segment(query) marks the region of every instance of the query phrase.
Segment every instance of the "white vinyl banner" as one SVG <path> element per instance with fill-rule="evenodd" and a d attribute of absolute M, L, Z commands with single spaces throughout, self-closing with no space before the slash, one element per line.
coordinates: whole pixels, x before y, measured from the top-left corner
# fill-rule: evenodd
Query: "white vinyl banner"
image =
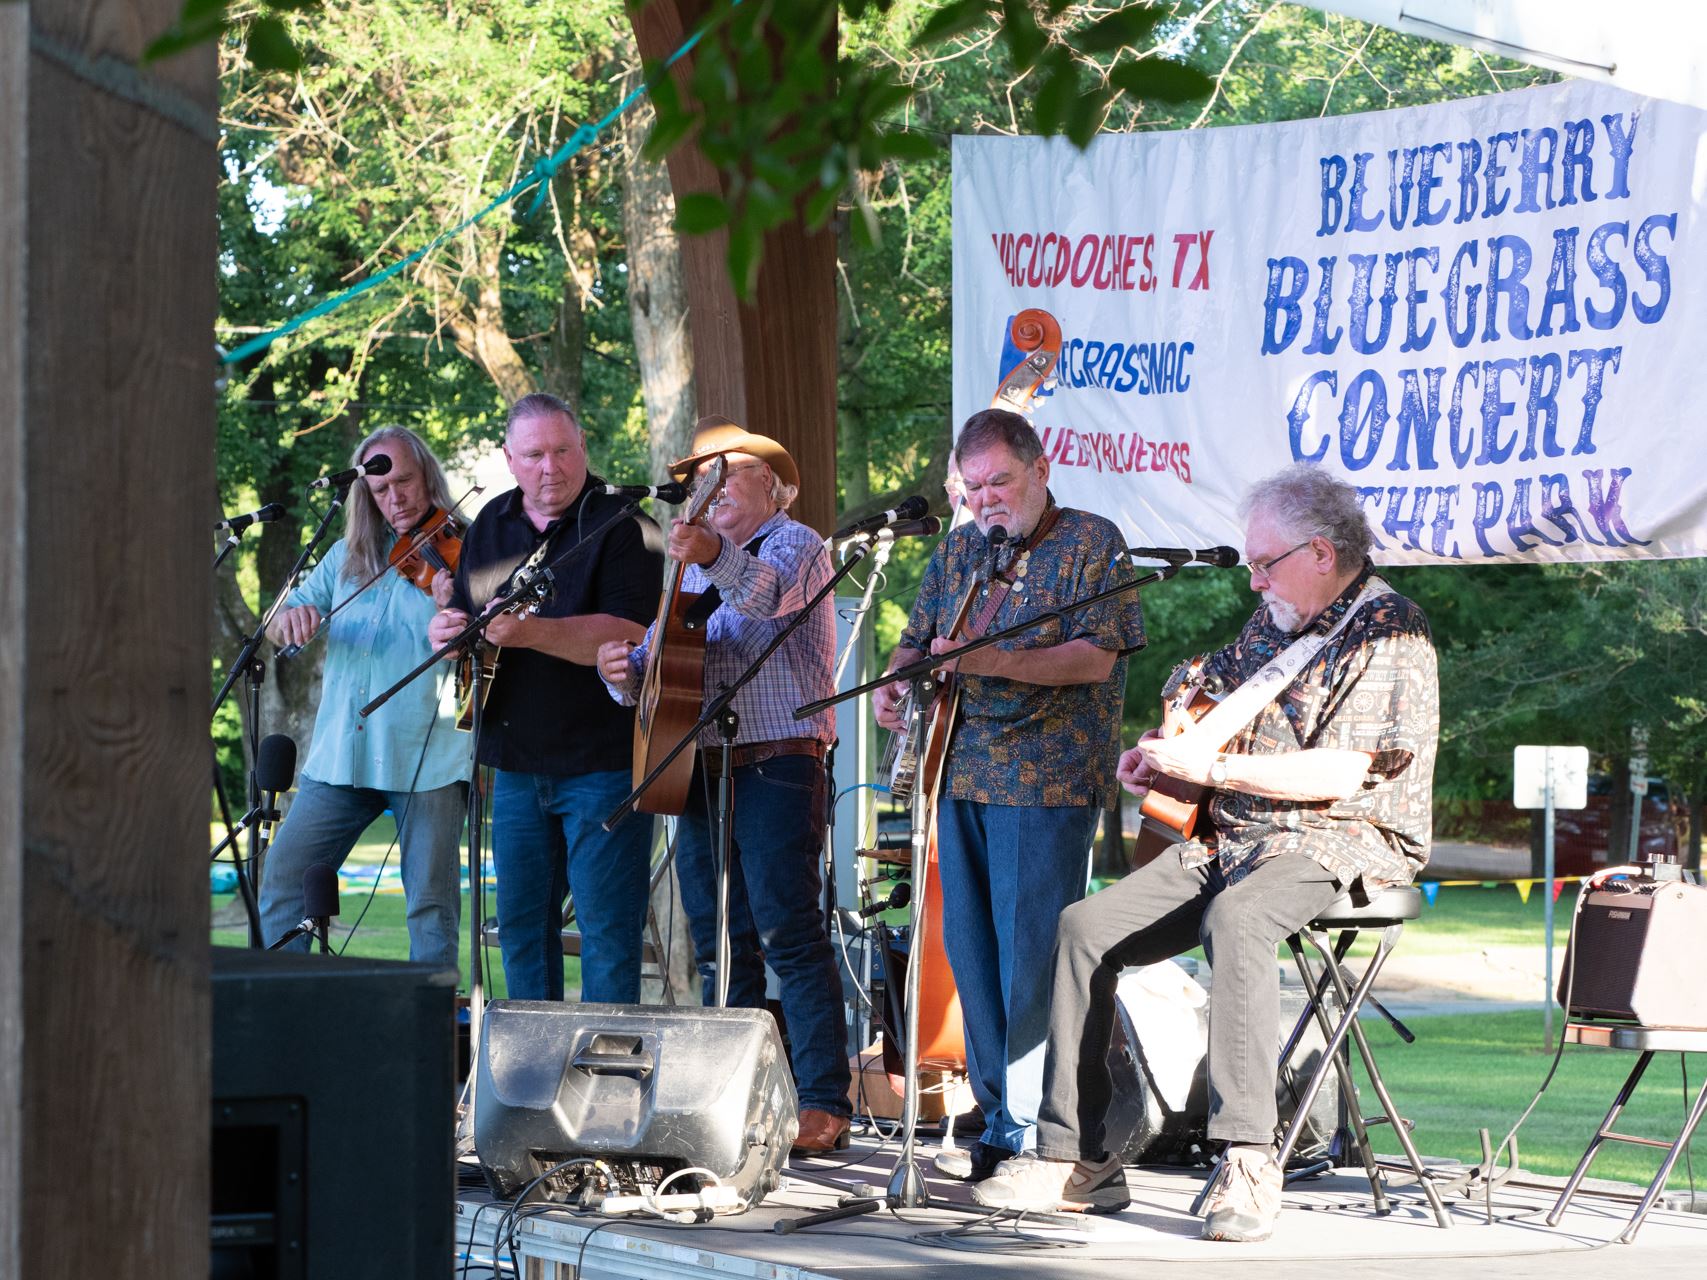
<path fill-rule="evenodd" d="M 1201 547 L 1243 541 L 1236 501 L 1249 483 L 1298 460 L 1326 466 L 1360 488 L 1383 564 L 1596 560 L 1707 555 L 1707 447 L 1693 407 L 1707 402 L 1707 113 L 1583 81 L 1433 106 L 1284 124 L 1100 137 L 1084 152 L 1057 138 L 956 137 L 953 148 L 955 422 L 988 405 L 1001 373 L 1018 359 L 1007 340 L 1009 318 L 1027 307 L 1052 312 L 1064 335 L 1055 381 L 1033 404 L 1059 500 L 1115 518 L 1135 544 Z"/>

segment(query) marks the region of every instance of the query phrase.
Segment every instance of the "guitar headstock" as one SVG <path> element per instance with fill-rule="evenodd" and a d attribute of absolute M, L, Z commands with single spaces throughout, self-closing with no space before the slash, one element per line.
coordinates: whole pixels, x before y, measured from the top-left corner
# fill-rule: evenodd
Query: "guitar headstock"
<path fill-rule="evenodd" d="M 701 519 L 719 494 L 726 476 L 727 462 L 725 455 L 720 454 L 713 457 L 695 482 L 682 518 L 690 523 Z"/>

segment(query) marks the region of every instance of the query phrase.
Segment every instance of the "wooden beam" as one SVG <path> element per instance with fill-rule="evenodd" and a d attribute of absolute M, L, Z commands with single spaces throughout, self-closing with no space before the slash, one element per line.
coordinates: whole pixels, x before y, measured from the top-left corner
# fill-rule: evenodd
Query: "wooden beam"
<path fill-rule="evenodd" d="M 802 488 L 792 514 L 823 534 L 833 529 L 836 511 L 837 304 L 835 235 L 829 230 L 812 233 L 796 220 L 765 236 L 762 265 L 752 303 L 737 302 L 726 264 L 727 236 L 723 232 L 683 237 L 681 246 L 699 413 L 724 415 L 785 444 L 801 470 Z M 704 0 L 653 0 L 631 16 L 641 55 L 662 60 L 677 50 L 702 14 Z M 694 192 L 722 192 L 718 172 L 691 141 L 678 146 L 667 162 L 675 198 Z M 672 73 L 686 98 L 692 56 L 677 63 Z M 829 54 L 835 53 L 832 29 Z"/>
<path fill-rule="evenodd" d="M 40 1277 L 207 1275 L 208 1261 L 209 1026 L 207 833 L 210 576 L 214 425 L 216 73 L 212 46 L 139 73 L 140 49 L 178 15 L 180 0 L 0 0 L 0 422 L 0 659 L 0 898 L 9 906 L 0 1006 L 0 1274 Z"/>

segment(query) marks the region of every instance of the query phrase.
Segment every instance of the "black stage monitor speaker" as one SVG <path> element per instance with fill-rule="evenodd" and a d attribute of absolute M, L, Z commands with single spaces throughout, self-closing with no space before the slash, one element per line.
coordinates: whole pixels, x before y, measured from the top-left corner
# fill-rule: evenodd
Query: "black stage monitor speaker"
<path fill-rule="evenodd" d="M 1568 1016 L 1632 1020 L 1648 1027 L 1707 1029 L 1707 983 L 1700 978 L 1707 959 L 1707 889 L 1674 880 L 1592 890 L 1580 906 L 1557 991 L 1561 1005 L 1566 1002 L 1566 983 L 1571 982 Z"/>
<path fill-rule="evenodd" d="M 557 1164 L 580 1157 L 599 1160 L 615 1177 L 616 1187 L 605 1187 L 589 1164 L 573 1165 L 546 1179 L 540 1189 L 553 1199 L 573 1199 L 613 1190 L 655 1187 L 673 1172 L 694 1167 L 707 1169 L 751 1206 L 775 1187 L 797 1130 L 795 1089 L 774 1021 L 767 1011 L 511 1001 L 490 1004 L 482 1022 L 475 1097 L 475 1145 L 482 1168 L 496 1195 L 512 1198 Z M 670 1193 L 697 1191 L 711 1180 L 686 1174 L 669 1185 Z"/>
<path fill-rule="evenodd" d="M 213 1012 L 211 1215 L 213 1280 L 290 1280 L 297 1277 L 361 1280 L 451 1276 L 453 1263 L 454 1135 L 454 973 L 414 964 L 214 947 Z"/>

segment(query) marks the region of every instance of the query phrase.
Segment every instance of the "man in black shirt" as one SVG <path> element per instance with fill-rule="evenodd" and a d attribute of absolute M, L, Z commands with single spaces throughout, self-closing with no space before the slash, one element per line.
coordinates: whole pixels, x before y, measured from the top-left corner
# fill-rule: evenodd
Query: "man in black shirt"
<path fill-rule="evenodd" d="M 601 481 L 589 475 L 582 429 L 563 401 L 538 393 L 520 399 L 510 411 L 503 451 L 518 486 L 488 503 L 467 531 L 450 607 L 435 616 L 428 632 L 436 647 L 449 641 L 535 553 L 556 579 L 551 597 L 534 612 L 499 615 L 485 626 L 485 639 L 502 650 L 481 720 L 478 762 L 494 767 L 493 838 L 498 923 L 508 995 L 513 999 L 563 999 L 564 979 L 560 933 L 564 900 L 572 891 L 582 940 L 582 1000 L 637 1003 L 649 874 L 651 817 L 631 815 L 608 834 L 600 824 L 629 791 L 634 713 L 609 699 L 594 665 L 599 645 L 612 640 L 640 641 L 655 612 L 662 579 L 661 539 L 645 517 L 623 514 L 624 501 L 595 492 Z"/>

